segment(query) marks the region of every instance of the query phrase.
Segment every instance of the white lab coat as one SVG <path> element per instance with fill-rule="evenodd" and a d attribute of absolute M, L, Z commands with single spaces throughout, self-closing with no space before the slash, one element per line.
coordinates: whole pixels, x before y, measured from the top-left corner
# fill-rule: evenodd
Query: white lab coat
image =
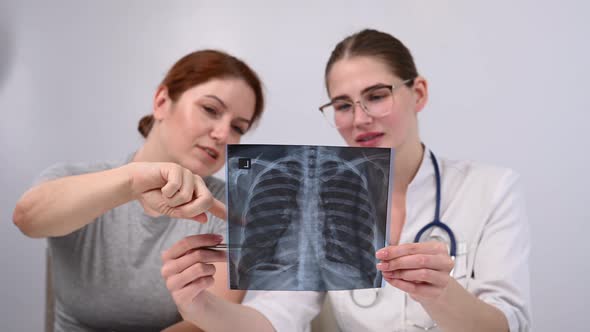
<path fill-rule="evenodd" d="M 517 174 L 511 170 L 468 161 L 451 161 L 437 156 L 441 173 L 441 220 L 451 228 L 457 237 L 458 247 L 453 274 L 457 281 L 478 298 L 499 308 L 507 318 L 511 331 L 528 331 L 531 327 L 528 260 L 530 249 L 530 235 L 524 207 L 524 201 Z M 370 308 L 360 308 L 352 300 L 350 291 L 308 292 L 250 291 L 243 304 L 256 309 L 266 316 L 277 331 L 307 331 L 310 322 L 320 310 L 325 297 L 329 297 L 337 323 L 342 331 L 394 331 L 404 325 L 404 317 L 422 326 L 430 326 L 434 323 L 418 303 L 411 300 L 407 306 L 403 304 L 406 297 L 403 292 L 386 283 L 385 287 L 378 290 L 378 300 Z M 399 243 L 413 242 L 415 236 L 422 227 L 433 220 L 435 204 L 435 185 L 434 170 L 429 155 L 429 150 L 425 149 L 424 157 L 418 172 L 409 186 L 406 201 L 406 220 Z M 354 290 L 354 299 L 363 304 L 374 302 L 376 289 Z"/>

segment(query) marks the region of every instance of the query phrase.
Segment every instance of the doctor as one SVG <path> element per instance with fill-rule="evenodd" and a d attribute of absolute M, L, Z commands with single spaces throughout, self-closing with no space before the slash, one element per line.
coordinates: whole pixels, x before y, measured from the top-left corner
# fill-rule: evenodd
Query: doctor
<path fill-rule="evenodd" d="M 387 283 L 384 288 L 351 291 L 309 292 L 253 292 L 242 305 L 234 304 L 213 295 L 205 289 L 211 284 L 213 274 L 210 263 L 185 254 L 186 242 L 175 245 L 163 254 L 163 275 L 168 281 L 167 285 L 183 317 L 206 330 L 223 331 L 243 330 L 256 331 L 300 331 L 308 329 L 309 323 L 319 311 L 326 296 L 330 299 L 339 329 L 347 331 L 425 331 L 435 329 L 447 331 L 527 331 L 531 329 L 528 259 L 530 248 L 529 233 L 518 176 L 511 170 L 468 161 L 455 161 L 437 156 L 422 144 L 419 136 L 417 116 L 424 108 L 428 99 L 428 83 L 418 73 L 409 50 L 397 39 L 388 34 L 373 30 L 363 30 L 341 41 L 332 52 L 325 71 L 326 85 L 331 100 L 319 109 L 350 146 L 391 147 L 396 149 L 394 187 L 392 199 L 390 245 L 375 253 L 380 262 L 377 266 Z M 203 237 L 191 237 L 191 249 L 205 252 L 200 247 L 212 244 Z"/>

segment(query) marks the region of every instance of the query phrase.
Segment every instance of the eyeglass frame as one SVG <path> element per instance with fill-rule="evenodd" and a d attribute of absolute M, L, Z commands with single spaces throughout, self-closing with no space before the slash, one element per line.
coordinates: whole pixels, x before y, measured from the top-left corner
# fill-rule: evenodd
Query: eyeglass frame
<path fill-rule="evenodd" d="M 379 116 L 372 115 L 364 103 L 363 105 L 362 99 L 363 95 L 372 91 L 376 89 L 384 88 L 388 88 L 393 96 L 393 91 L 401 87 L 406 86 L 409 82 L 413 82 L 416 78 L 412 78 L 403 81 L 398 85 L 390 84 L 392 85 L 377 85 L 370 88 L 361 94 L 361 99 L 356 101 L 350 100 L 350 104 L 352 107 L 353 117 L 354 115 L 355 109 L 354 105 L 358 103 L 360 107 L 367 116 L 374 118 L 382 117 L 387 115 L 391 113 L 391 109 L 386 113 Z M 334 122 L 334 124 L 326 117 L 326 113 L 324 113 L 324 108 L 331 106 L 335 101 L 333 100 L 321 106 L 317 109 L 322 113 L 322 115 L 331 126 L 338 128 Z"/>

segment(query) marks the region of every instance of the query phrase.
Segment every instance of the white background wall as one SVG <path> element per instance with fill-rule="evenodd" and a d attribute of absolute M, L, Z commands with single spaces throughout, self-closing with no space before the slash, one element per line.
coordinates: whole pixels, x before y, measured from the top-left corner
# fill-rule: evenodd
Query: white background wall
<path fill-rule="evenodd" d="M 322 81 L 325 62 L 336 42 L 365 26 L 381 29 L 398 36 L 413 51 L 420 72 L 430 80 L 431 100 L 420 117 L 423 140 L 438 154 L 454 158 L 474 159 L 511 167 L 521 173 L 525 184 L 534 246 L 532 257 L 532 288 L 535 331 L 580 331 L 590 325 L 587 303 L 590 268 L 586 257 L 590 228 L 588 163 L 590 95 L 590 48 L 588 42 L 590 4 L 583 1 L 334 1 L 318 4 L 278 5 L 268 1 L 229 2 L 181 1 L 35 1 L 2 0 L 0 7 L 0 297 L 0 331 L 41 331 L 44 306 L 44 241 L 25 238 L 10 221 L 15 202 L 41 170 L 57 161 L 84 161 L 120 158 L 141 144 L 136 128 L 138 118 L 149 112 L 153 93 L 169 66 L 181 56 L 193 50 L 208 47 L 224 49 L 243 58 L 259 72 L 266 85 L 268 105 L 259 129 L 245 138 L 244 143 L 343 144 L 336 132 L 325 124 L 316 107 L 327 100 Z"/>

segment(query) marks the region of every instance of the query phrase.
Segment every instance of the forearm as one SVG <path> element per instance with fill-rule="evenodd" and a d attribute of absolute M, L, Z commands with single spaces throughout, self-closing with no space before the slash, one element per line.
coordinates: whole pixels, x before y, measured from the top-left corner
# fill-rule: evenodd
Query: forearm
<path fill-rule="evenodd" d="M 68 234 L 86 225 L 99 216 L 109 210 L 133 199 L 132 182 L 127 166 L 100 172 L 68 177 L 46 182 L 32 188 L 23 195 L 17 204 L 13 216 L 13 220 L 23 233 L 31 237 L 37 237 L 60 236 Z"/>
<path fill-rule="evenodd" d="M 436 302 L 422 304 L 425 309 L 437 324 L 442 331 L 509 331 L 507 319 L 501 311 L 495 307 L 482 301 L 466 290 L 452 278 L 448 288 Z"/>
<path fill-rule="evenodd" d="M 191 318 L 187 319 L 205 331 L 215 331 L 226 332 L 240 331 L 275 332 L 271 324 L 261 313 L 254 309 L 241 304 L 233 303 L 212 294 L 205 290 L 200 296 L 201 297 L 198 312 L 192 313 Z"/>

